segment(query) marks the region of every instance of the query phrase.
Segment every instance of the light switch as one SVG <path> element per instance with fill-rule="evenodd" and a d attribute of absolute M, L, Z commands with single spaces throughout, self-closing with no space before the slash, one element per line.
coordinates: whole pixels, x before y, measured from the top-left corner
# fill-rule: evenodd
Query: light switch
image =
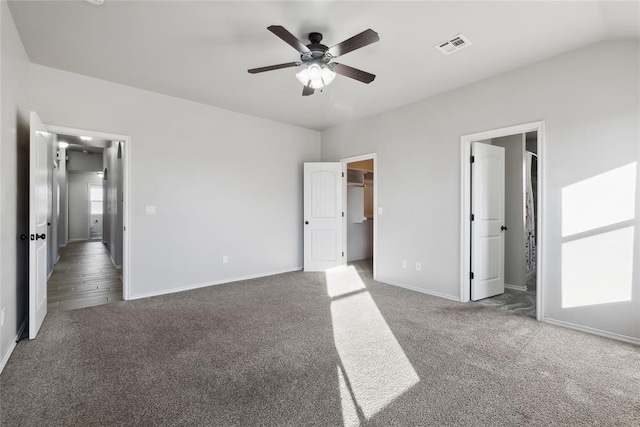
<path fill-rule="evenodd" d="M 156 213 L 156 206 L 146 205 L 145 208 L 145 214 L 148 215 L 155 215 Z"/>
<path fill-rule="evenodd" d="M 383 207 L 378 207 L 378 215 L 383 215 Z"/>

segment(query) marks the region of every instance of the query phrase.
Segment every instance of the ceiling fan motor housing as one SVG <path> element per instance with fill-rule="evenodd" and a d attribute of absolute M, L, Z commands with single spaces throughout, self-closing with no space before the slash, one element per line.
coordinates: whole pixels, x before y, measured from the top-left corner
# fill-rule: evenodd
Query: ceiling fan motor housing
<path fill-rule="evenodd" d="M 327 46 L 320 43 L 323 37 L 321 33 L 315 32 L 311 32 L 308 37 L 310 42 L 307 46 L 311 52 L 301 53 L 301 60 L 303 63 L 314 62 L 319 62 L 328 63 L 331 59 L 331 55 L 327 54 L 328 48 Z"/>

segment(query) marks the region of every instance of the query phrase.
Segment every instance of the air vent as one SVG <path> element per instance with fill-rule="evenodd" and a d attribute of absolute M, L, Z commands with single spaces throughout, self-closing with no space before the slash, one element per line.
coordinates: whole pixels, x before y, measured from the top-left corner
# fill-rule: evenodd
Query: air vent
<path fill-rule="evenodd" d="M 458 34 L 450 39 L 442 42 L 436 45 L 435 48 L 442 52 L 443 54 L 448 55 L 454 52 L 462 49 L 470 45 L 471 43 L 466 37 L 461 34 Z"/>

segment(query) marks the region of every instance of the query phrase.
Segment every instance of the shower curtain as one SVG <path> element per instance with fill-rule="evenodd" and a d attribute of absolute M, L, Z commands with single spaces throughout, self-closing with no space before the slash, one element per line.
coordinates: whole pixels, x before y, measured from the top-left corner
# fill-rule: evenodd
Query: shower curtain
<path fill-rule="evenodd" d="M 532 180 L 532 165 L 534 155 L 529 152 L 525 152 L 526 168 L 525 207 L 526 214 L 525 223 L 525 259 L 526 271 L 529 272 L 536 270 L 536 217 L 534 199 L 535 195 L 534 194 Z"/>

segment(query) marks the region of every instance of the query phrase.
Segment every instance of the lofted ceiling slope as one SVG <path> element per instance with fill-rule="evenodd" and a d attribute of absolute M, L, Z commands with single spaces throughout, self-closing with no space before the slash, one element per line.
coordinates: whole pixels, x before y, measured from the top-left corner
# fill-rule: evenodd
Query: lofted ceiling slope
<path fill-rule="evenodd" d="M 281 1 L 124 1 L 106 0 L 103 6 L 93 6 L 82 0 L 10 1 L 10 9 L 30 60 L 34 63 L 311 129 L 322 130 L 356 119 L 391 109 L 604 40 L 640 38 L 639 2 L 594 1 L 574 2 L 540 1 L 424 1 L 396 2 L 368 1 Z M 272 24 L 282 25 L 306 43 L 309 31 L 323 32 L 325 45 L 332 46 L 368 28 L 378 31 L 381 41 L 339 58 L 340 62 L 378 75 L 376 80 L 368 85 L 340 76 L 322 92 L 309 97 L 301 97 L 302 86 L 295 78 L 295 69 L 291 68 L 255 75 L 248 74 L 246 69 L 299 60 L 297 52 L 265 29 Z M 446 57 L 432 46 L 462 32 L 472 42 L 471 46 Z"/>

